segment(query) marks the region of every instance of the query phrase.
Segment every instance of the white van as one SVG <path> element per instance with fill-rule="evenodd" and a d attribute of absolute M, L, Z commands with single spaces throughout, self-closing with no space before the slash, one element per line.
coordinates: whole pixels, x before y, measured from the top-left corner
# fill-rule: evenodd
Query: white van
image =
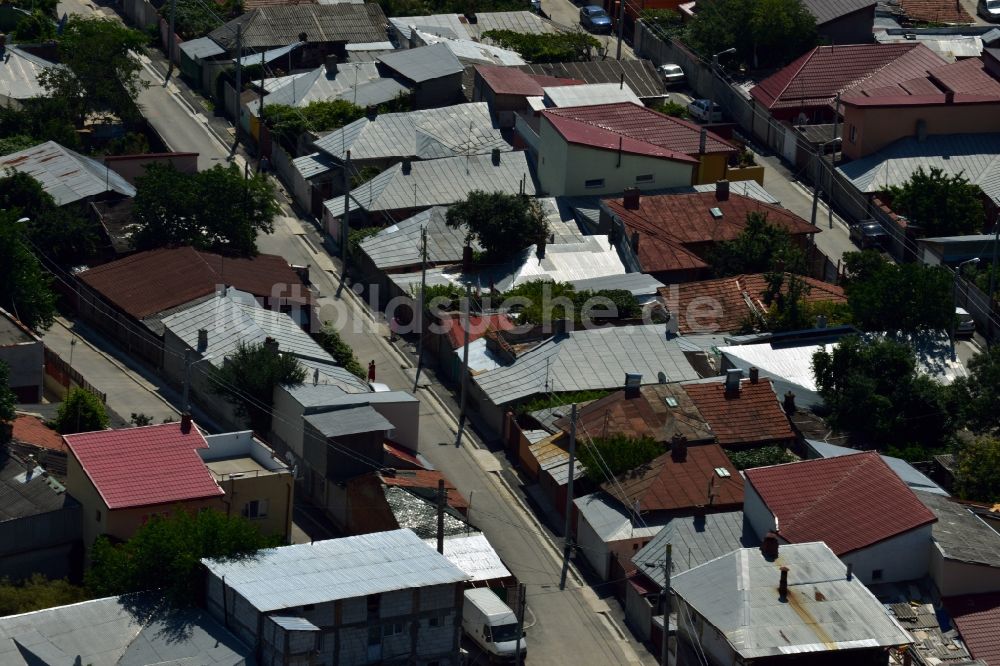
<path fill-rule="evenodd" d="M 956 336 L 972 336 L 975 332 L 976 325 L 974 319 L 968 311 L 960 307 L 955 307 L 955 313 L 957 320 L 955 332 Z"/>
<path fill-rule="evenodd" d="M 517 619 L 514 612 L 493 592 L 486 588 L 465 590 L 463 609 L 463 632 L 488 654 L 491 661 L 514 661 L 517 636 Z M 527 647 L 525 639 L 522 634 L 520 645 L 522 660 L 526 654 Z"/>

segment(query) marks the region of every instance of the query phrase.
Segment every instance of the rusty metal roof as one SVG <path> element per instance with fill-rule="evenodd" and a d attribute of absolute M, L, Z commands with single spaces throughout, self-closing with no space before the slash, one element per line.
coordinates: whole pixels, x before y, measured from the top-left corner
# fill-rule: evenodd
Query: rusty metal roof
<path fill-rule="evenodd" d="M 44 190 L 53 197 L 57 205 L 61 206 L 108 192 L 114 192 L 129 197 L 135 196 L 136 190 L 123 177 L 106 165 L 68 149 L 53 141 L 48 141 L 36 146 L 0 157 L 0 171 L 10 168 L 30 175 L 40 182 Z"/>

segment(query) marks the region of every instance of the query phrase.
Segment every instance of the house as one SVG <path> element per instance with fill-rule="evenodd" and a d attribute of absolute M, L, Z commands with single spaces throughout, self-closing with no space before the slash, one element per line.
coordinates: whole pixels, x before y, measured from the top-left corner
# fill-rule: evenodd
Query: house
<path fill-rule="evenodd" d="M 909 463 L 899 458 L 882 455 L 883 460 L 910 489 L 920 492 L 917 497 L 923 497 L 923 493 L 934 493 L 948 498 L 948 493 L 930 478 Z M 813 439 L 803 439 L 805 457 L 809 459 L 822 458 L 829 458 L 855 454 L 859 450 Z M 938 524 L 934 524 L 936 530 Z"/>
<path fill-rule="evenodd" d="M 854 575 L 866 584 L 917 579 L 929 572 L 932 526 L 938 519 L 875 452 L 860 452 L 852 455 L 749 469 L 745 471 L 746 489 L 744 511 L 759 538 L 773 532 L 782 543 L 804 543 L 821 540 L 854 571 Z"/>
<path fill-rule="evenodd" d="M 7 366 L 8 374 L 7 386 L 15 395 L 17 402 L 30 403 L 41 403 L 44 386 L 44 344 L 41 338 L 4 309 L 0 308 L 0 361 Z"/>
<path fill-rule="evenodd" d="M 135 196 L 136 190 L 131 184 L 107 165 L 68 149 L 53 141 L 47 141 L 35 146 L 0 157 L 0 172 L 10 169 L 30 175 L 39 182 L 46 193 L 52 196 L 57 207 L 79 202 L 86 203 L 93 201 Z"/>
<path fill-rule="evenodd" d="M 937 519 L 932 528 L 932 545 L 930 555 L 930 576 L 942 597 L 971 594 L 1000 592 L 1000 534 L 992 528 L 969 507 L 943 494 L 917 490 L 916 495 Z"/>
<path fill-rule="evenodd" d="M 874 154 L 898 140 L 913 137 L 922 140 L 929 136 L 961 134 L 987 134 L 1000 132 L 1000 81 L 988 72 L 983 59 L 970 58 L 930 68 L 920 76 L 889 86 L 857 88 L 841 98 L 843 121 L 842 151 L 845 158 L 856 160 Z"/>
<path fill-rule="evenodd" d="M 328 512 L 336 525 L 347 534 L 366 534 L 399 529 L 409 529 L 423 539 L 435 538 L 438 533 L 437 512 L 438 493 L 442 483 L 446 494 L 445 514 L 443 529 L 446 535 L 468 534 L 470 526 L 465 517 L 469 506 L 468 502 L 442 473 L 436 470 L 387 468 L 358 476 L 347 480 L 343 489 L 339 487 L 330 489 L 333 496 L 327 501 Z"/>
<path fill-rule="evenodd" d="M 5 107 L 20 108 L 25 101 L 34 98 L 47 96 L 47 91 L 39 80 L 39 75 L 59 65 L 18 46 L 7 45 L 3 55 L 0 59 L 0 105 Z"/>
<path fill-rule="evenodd" d="M 482 64 L 505 66 L 523 65 L 527 62 L 515 51 L 490 44 L 467 39 L 457 39 L 436 35 L 432 33 L 417 30 L 411 32 L 411 39 L 408 48 L 415 48 L 421 45 L 441 44 L 447 47 L 463 66 L 467 67 Z M 463 89 L 469 76 L 469 71 L 463 71 Z"/>
<path fill-rule="evenodd" d="M 775 119 L 801 124 L 832 122 L 838 112 L 835 108 L 837 94 L 844 98 L 859 88 L 873 89 L 897 85 L 914 78 L 922 76 L 929 70 L 947 63 L 921 43 L 901 44 L 865 44 L 817 46 L 749 90 L 755 105 L 762 106 Z"/>
<path fill-rule="evenodd" d="M 540 100 L 530 99 L 529 104 L 538 111 L 545 108 L 577 107 L 626 103 L 641 105 L 641 100 L 630 88 L 623 83 L 599 83 L 567 86 L 544 86 L 542 90 L 543 94 Z"/>
<path fill-rule="evenodd" d="M 0 618 L 0 662 L 13 665 L 32 664 L 116 664 L 120 666 L 146 666 L 151 663 L 208 664 L 215 666 L 243 666 L 254 662 L 254 648 L 237 639 L 223 625 L 198 608 L 175 608 L 155 593 L 96 599 Z"/>
<path fill-rule="evenodd" d="M 751 328 L 759 328 L 765 326 L 770 304 L 765 301 L 765 296 L 770 289 L 766 274 L 758 273 L 692 282 L 687 282 L 662 288 L 659 292 L 678 327 L 678 332 L 682 334 L 701 333 L 736 333 Z M 806 276 L 794 276 L 805 284 L 809 291 L 802 296 L 804 302 L 843 304 L 847 300 L 842 287 Z M 791 274 L 787 274 L 780 290 L 786 295 Z"/>
<path fill-rule="evenodd" d="M 11 426 L 11 439 L 7 445 L 8 449 L 17 456 L 24 459 L 31 457 L 47 472 L 61 479 L 65 479 L 67 448 L 61 435 L 47 425 L 43 417 L 39 414 L 18 410 Z"/>
<path fill-rule="evenodd" d="M 870 43 L 873 39 L 876 4 L 875 0 L 804 0 L 803 5 L 807 11 L 813 15 L 816 21 L 817 34 L 822 43 L 847 45 Z"/>
<path fill-rule="evenodd" d="M 695 281 L 709 277 L 711 270 L 709 256 L 718 243 L 734 240 L 741 234 L 751 213 L 763 214 L 769 223 L 787 231 L 798 246 L 804 249 L 811 245 L 812 235 L 820 230 L 785 208 L 732 192 L 728 181 L 718 181 L 713 192 L 701 192 L 660 195 L 644 195 L 637 189 L 630 189 L 623 198 L 606 199 L 601 202 L 601 225 L 598 233 L 609 233 L 619 249 L 625 256 L 625 263 L 633 270 L 648 273 L 667 284 Z"/>
<path fill-rule="evenodd" d="M 255 558 L 228 561 L 202 560 L 208 570 L 206 607 L 211 615 L 228 626 L 245 643 L 258 646 L 258 654 L 266 663 L 286 657 L 308 659 L 318 664 L 352 665 L 395 660 L 456 666 L 459 662 L 463 592 L 468 575 L 408 530 L 398 530 L 263 550 Z"/>
<path fill-rule="evenodd" d="M 772 445 L 791 447 L 795 442 L 795 436 L 787 416 L 779 402 L 769 378 L 759 378 L 759 373 L 751 368 L 748 379 L 742 379 L 742 370 L 728 370 L 724 381 L 708 381 L 681 385 L 715 437 L 715 441 L 727 449 L 741 449 Z"/>
<path fill-rule="evenodd" d="M 78 581 L 82 573 L 82 538 L 81 534 L 82 512 L 80 503 L 66 493 L 65 486 L 39 466 L 30 455 L 21 456 L 4 451 L 0 456 L 0 578 L 21 581 L 38 573 L 50 578 L 71 578 Z"/>
<path fill-rule="evenodd" d="M 951 616 L 963 642 L 973 657 L 985 664 L 990 665 L 1000 662 L 1000 637 L 995 629 L 1000 623 L 1000 593 L 990 593 L 962 595 L 943 599 L 945 608 Z"/>
<path fill-rule="evenodd" d="M 377 62 L 383 75 L 394 77 L 413 91 L 414 109 L 448 106 L 456 102 L 462 97 L 461 86 L 463 66 L 449 48 L 442 43 L 390 53 L 378 57 Z"/>
<path fill-rule="evenodd" d="M 485 535 L 478 533 L 445 536 L 443 555 L 451 562 L 469 576 L 466 587 L 510 588 L 516 586 L 516 580 Z M 428 545 L 437 548 L 437 539 L 424 539 Z"/>
<path fill-rule="evenodd" d="M 670 583 L 676 597 L 678 637 L 685 645 L 696 646 L 711 666 L 725 666 L 752 662 L 763 666 L 804 663 L 819 666 L 850 664 L 878 666 L 889 664 L 889 648 L 904 648 L 914 641 L 868 590 L 860 578 L 849 571 L 826 544 L 813 542 L 777 546 L 773 541 L 758 548 L 742 548 L 677 575 Z"/>
<path fill-rule="evenodd" d="M 514 128 L 517 113 L 526 113 L 530 111 L 529 99 L 544 96 L 544 87 L 568 86 L 583 84 L 582 80 L 560 78 L 528 73 L 516 67 L 508 67 L 477 65 L 475 69 L 471 99 L 476 102 L 485 102 L 489 107 L 493 117 L 501 128 Z"/>
<path fill-rule="evenodd" d="M 167 514 L 179 508 L 195 511 L 208 508 L 254 520 L 265 533 L 279 535 L 286 539 L 290 533 L 293 478 L 289 468 L 274 458 L 271 451 L 248 432 L 205 437 L 185 414 L 181 421 L 149 426 L 64 435 L 69 452 L 66 488 L 82 505 L 84 546 L 89 550 L 97 536 L 106 535 L 114 539 L 127 540 L 153 516 Z"/>
<path fill-rule="evenodd" d="M 540 114 L 539 130 L 534 137 L 523 123 L 518 130 L 528 143 L 537 147 L 539 180 L 542 190 L 551 195 L 590 196 L 619 193 L 630 187 L 645 189 L 674 187 L 711 182 L 724 178 L 729 159 L 736 154 L 736 148 L 716 135 L 690 122 L 668 116 L 634 103 L 625 102 L 578 107 L 543 109 Z"/>
<path fill-rule="evenodd" d="M 644 103 L 651 103 L 667 97 L 667 92 L 654 64 L 649 60 L 642 59 L 630 60 L 615 60 L 610 59 L 557 63 L 537 63 L 516 67 L 521 71 L 534 76 L 541 76 L 578 81 L 588 84 L 619 84 L 623 81 Z"/>

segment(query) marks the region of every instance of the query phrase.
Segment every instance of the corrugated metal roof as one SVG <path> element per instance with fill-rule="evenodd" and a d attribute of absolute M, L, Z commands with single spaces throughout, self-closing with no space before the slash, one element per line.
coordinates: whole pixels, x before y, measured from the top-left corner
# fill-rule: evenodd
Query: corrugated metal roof
<path fill-rule="evenodd" d="M 313 43 L 344 42 L 357 43 L 386 41 L 386 19 L 378 3 L 350 4 L 343 3 L 335 5 L 302 4 L 259 7 L 238 17 L 209 33 L 208 37 L 227 49 L 235 48 L 237 24 L 242 24 L 242 48 L 247 49 L 257 49 L 283 46 L 298 41 L 300 34 L 305 33 L 307 41 Z"/>
<path fill-rule="evenodd" d="M 116 192 L 127 197 L 135 197 L 136 189 L 116 172 L 92 158 L 86 157 L 64 147 L 53 141 L 48 141 L 36 146 L 0 157 L 0 171 L 9 168 L 30 175 L 40 182 L 45 191 L 52 196 L 58 207 L 107 192 Z"/>
<path fill-rule="evenodd" d="M 946 496 L 950 495 L 928 477 L 902 459 L 889 456 L 882 455 L 882 460 L 913 490 L 921 490 L 926 492 Z M 836 457 L 858 453 L 859 450 L 811 439 L 805 439 L 806 446 L 822 458 Z"/>
<path fill-rule="evenodd" d="M 917 490 L 915 494 L 937 517 L 937 521 L 932 528 L 932 537 L 944 557 L 948 559 L 1000 568 L 1000 534 L 966 507 L 941 494 Z"/>
<path fill-rule="evenodd" d="M 296 42 L 277 48 L 271 49 L 239 58 L 240 65 L 244 67 L 250 66 L 254 64 L 269 63 L 289 54 L 297 48 L 303 46 L 305 42 L 296 41 Z M 231 62 L 237 62 L 236 57 Z"/>
<path fill-rule="evenodd" d="M 803 0 L 803 6 L 815 17 L 817 26 L 833 21 L 852 13 L 876 5 L 876 0 Z"/>
<path fill-rule="evenodd" d="M 603 290 L 625 290 L 637 297 L 652 295 L 656 294 L 658 289 L 665 286 L 651 276 L 643 273 L 625 273 L 569 281 L 577 291 L 590 290 L 594 291 Z"/>
<path fill-rule="evenodd" d="M 463 15 L 455 14 L 437 14 L 425 16 L 393 17 L 388 20 L 403 41 L 409 40 L 412 27 L 416 27 L 418 31 L 449 38 L 460 39 L 473 39 L 474 28 L 469 25 L 468 21 Z"/>
<path fill-rule="evenodd" d="M 33 467 L 30 477 L 27 476 L 25 466 L 20 462 L 12 458 L 7 458 L 0 470 L 0 522 L 19 519 L 58 510 L 64 507 L 77 505 L 76 501 L 65 494 L 65 489 L 58 484 L 50 482 L 50 477 L 42 474 L 43 470 L 39 467 Z M 25 418 L 34 418 L 18 415 L 17 422 Z M 71 535 L 65 535 L 68 541 Z"/>
<path fill-rule="evenodd" d="M 406 266 L 414 266 L 420 264 L 422 259 L 421 230 L 426 228 L 427 248 L 427 260 L 429 264 L 461 262 L 466 233 L 463 229 L 451 227 L 446 224 L 446 207 L 436 206 L 403 221 L 381 230 L 378 234 L 364 240 L 361 244 L 361 248 L 378 268 L 385 271 Z"/>
<path fill-rule="evenodd" d="M 47 69 L 60 66 L 13 46 L 8 46 L 5 57 L 0 59 L 0 98 L 6 98 L 12 100 L 23 100 L 39 96 L 46 96 L 47 92 L 38 80 L 38 76 Z"/>
<path fill-rule="evenodd" d="M 552 34 L 566 31 L 554 23 L 541 17 L 530 11 L 522 10 L 520 11 L 486 12 L 476 12 L 476 23 L 474 27 L 477 33 L 476 37 L 480 36 L 485 32 L 492 30 L 509 30 L 522 34 Z"/>
<path fill-rule="evenodd" d="M 599 83 L 569 86 L 543 87 L 546 106 L 565 107 L 587 106 L 628 102 L 641 105 L 641 101 L 627 85 L 623 86 L 613 83 Z"/>
<path fill-rule="evenodd" d="M 400 51 L 380 56 L 377 61 L 415 83 L 420 83 L 460 73 L 464 70 L 462 65 L 448 47 L 442 44 L 437 44 Z"/>
<path fill-rule="evenodd" d="M 293 166 L 305 180 L 328 172 L 337 167 L 338 163 L 325 153 L 317 152 L 296 158 L 292 162 Z"/>
<path fill-rule="evenodd" d="M 520 71 L 532 74 L 567 79 L 575 79 L 590 83 L 619 83 L 623 74 L 626 83 L 640 98 L 647 99 L 664 97 L 666 93 L 663 83 L 651 61 L 647 60 L 605 60 L 579 62 L 532 64 L 517 67 Z"/>
<path fill-rule="evenodd" d="M 779 559 L 767 561 L 758 548 L 741 549 L 691 569 L 671 579 L 674 592 L 723 634 L 735 651 L 745 659 L 809 652 L 818 652 L 907 645 L 914 641 L 856 576 L 847 580 L 845 566 L 824 543 L 781 545 Z M 782 565 L 789 568 L 787 601 L 780 600 L 777 589 Z"/>
<path fill-rule="evenodd" d="M 663 526 L 663 520 L 657 520 L 651 517 L 644 521 L 645 525 L 637 525 L 633 520 L 633 513 L 622 506 L 620 502 L 604 492 L 596 492 L 573 500 L 579 515 L 605 543 L 612 543 L 623 539 L 651 537 L 657 534 Z"/>
<path fill-rule="evenodd" d="M 182 42 L 179 47 L 182 52 L 192 59 L 202 59 L 224 54 L 225 50 L 214 41 L 206 36 L 199 38 Z"/>
<path fill-rule="evenodd" d="M 243 597 L 260 613 L 399 590 L 458 583 L 469 579 L 466 574 L 418 538 L 412 531 L 404 529 L 281 547 L 259 551 L 255 557 L 236 561 L 202 560 L 213 576 L 225 578 L 225 584 Z"/>
<path fill-rule="evenodd" d="M 304 420 L 315 428 L 326 437 L 334 437 L 355 434 L 374 432 L 382 432 L 394 429 L 395 426 L 371 406 L 365 405 L 333 410 L 304 416 Z"/>
<path fill-rule="evenodd" d="M 271 615 L 267 618 L 277 625 L 288 631 L 320 631 L 320 628 L 315 625 L 305 618 L 290 616 Z"/>
<path fill-rule="evenodd" d="M 408 88 L 394 79 L 388 78 L 379 78 L 352 87 L 337 95 L 336 99 L 348 101 L 357 106 L 365 107 L 376 106 L 390 102 L 410 92 Z"/>
<path fill-rule="evenodd" d="M 470 536 L 456 535 L 446 537 L 444 541 L 444 556 L 456 566 L 467 574 L 473 582 L 487 581 L 510 577 L 511 573 L 505 566 L 497 553 L 484 534 L 478 533 Z M 436 548 L 436 538 L 424 540 L 428 545 Z"/>
<path fill-rule="evenodd" d="M 281 77 L 266 79 L 264 85 L 268 93 L 264 100 L 264 105 L 279 104 L 301 107 L 311 102 L 343 98 L 351 100 L 355 90 L 365 83 L 381 80 L 376 66 L 372 61 L 359 63 L 339 63 L 336 73 L 330 74 L 323 65 L 308 71 Z M 246 103 L 247 110 L 255 115 L 259 107 L 259 98 Z M 400 89 L 406 90 L 397 83 Z"/>
<path fill-rule="evenodd" d="M 490 44 L 477 42 L 467 39 L 454 39 L 423 32 L 418 29 L 417 33 L 420 40 L 427 44 L 443 43 L 464 64 L 489 64 L 503 66 L 525 65 L 526 61 L 516 52 Z"/>

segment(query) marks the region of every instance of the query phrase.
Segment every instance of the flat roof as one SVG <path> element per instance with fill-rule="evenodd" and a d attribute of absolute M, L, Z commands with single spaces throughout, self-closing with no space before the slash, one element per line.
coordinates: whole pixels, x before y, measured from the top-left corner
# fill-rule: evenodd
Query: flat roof
<path fill-rule="evenodd" d="M 264 476 L 277 474 L 286 471 L 281 469 L 275 471 L 269 470 L 261 465 L 250 456 L 240 456 L 221 459 L 206 461 L 205 465 L 219 481 L 240 476 Z"/>

